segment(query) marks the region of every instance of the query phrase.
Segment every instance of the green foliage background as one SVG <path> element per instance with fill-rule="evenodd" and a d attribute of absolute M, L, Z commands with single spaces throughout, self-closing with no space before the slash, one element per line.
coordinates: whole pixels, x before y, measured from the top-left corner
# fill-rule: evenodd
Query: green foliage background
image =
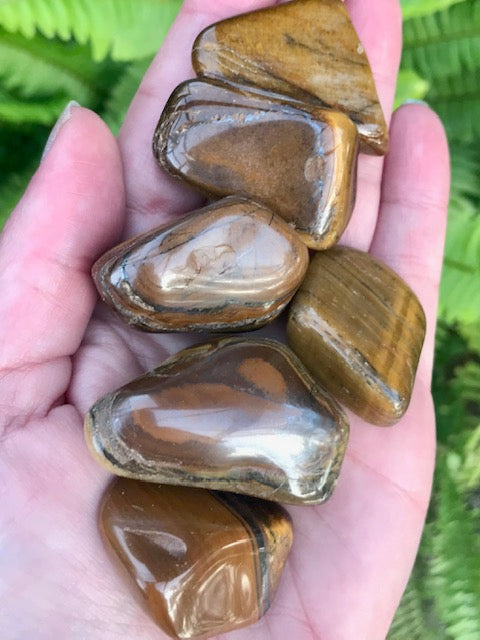
<path fill-rule="evenodd" d="M 397 93 L 397 105 L 409 98 L 424 99 L 439 113 L 446 127 L 451 147 L 453 176 L 448 231 L 442 281 L 434 383 L 439 444 L 434 492 L 420 551 L 410 582 L 389 635 L 389 640 L 478 640 L 480 636 L 480 177 L 480 0 L 402 0 L 404 19 L 404 51 Z M 49 131 L 67 101 L 73 99 L 96 110 L 117 133 L 134 91 L 179 8 L 181 0 L 1 0 L 0 5 L 0 228 L 16 203 L 36 167 Z"/>

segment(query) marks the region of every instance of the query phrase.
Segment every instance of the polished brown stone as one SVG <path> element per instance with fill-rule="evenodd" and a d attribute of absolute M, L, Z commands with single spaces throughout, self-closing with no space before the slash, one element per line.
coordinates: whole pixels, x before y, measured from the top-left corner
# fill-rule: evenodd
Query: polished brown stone
<path fill-rule="evenodd" d="M 348 421 L 337 403 L 316 385 L 293 353 L 285 346 L 272 341 L 228 338 L 187 349 L 170 358 L 161 366 L 103 398 L 90 410 L 85 423 L 86 439 L 95 458 L 112 473 L 147 481 L 226 490 L 289 503 L 319 503 L 328 498 L 336 482 L 348 438 Z"/>
<path fill-rule="evenodd" d="M 298 0 L 232 18 L 210 26 L 199 35 L 193 47 L 193 65 L 197 74 L 233 83 L 249 84 L 306 101 L 312 101 L 345 113 L 357 124 L 364 150 L 377 154 L 385 154 L 388 144 L 388 132 L 368 60 L 342 0 Z"/>
<path fill-rule="evenodd" d="M 291 305 L 288 323 L 288 342 L 316 380 L 326 388 L 342 403 L 369 422 L 382 425 L 392 424 L 401 418 L 408 406 L 425 334 L 425 316 L 418 299 L 405 282 L 389 268 L 368 254 L 348 248 L 335 248 L 317 254 L 312 261 L 306 277 Z"/>
<path fill-rule="evenodd" d="M 341 113 L 289 101 L 285 98 L 262 92 L 230 88 L 194 79 L 182 84 L 174 91 L 162 115 L 154 137 L 154 153 L 165 169 L 210 194 L 218 196 L 240 194 L 261 202 L 280 215 L 295 228 L 307 245 L 315 249 L 324 249 L 336 243 L 349 221 L 355 197 L 357 148 L 357 134 L 354 124 Z"/>
<path fill-rule="evenodd" d="M 233 330 L 257 328 L 272 320 L 281 312 L 299 286 L 308 266 L 308 250 L 296 234 L 283 220 L 262 206 L 242 198 L 232 197 L 200 210 L 174 223 L 134 238 L 112 249 L 97 262 L 93 270 L 95 281 L 104 301 L 111 305 L 132 325 L 148 331 Z"/>
<path fill-rule="evenodd" d="M 101 507 L 100 526 L 105 538 L 139 588 L 154 619 L 164 632 L 174 638 L 206 638 L 254 623 L 267 611 L 275 594 L 292 541 L 291 523 L 288 514 L 278 505 L 250 498 L 196 489 L 149 484 L 119 478 L 108 488 Z"/>

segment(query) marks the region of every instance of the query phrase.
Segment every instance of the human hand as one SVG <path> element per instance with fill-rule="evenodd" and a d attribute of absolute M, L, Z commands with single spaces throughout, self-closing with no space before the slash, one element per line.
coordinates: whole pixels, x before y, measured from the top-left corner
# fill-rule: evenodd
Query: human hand
<path fill-rule="evenodd" d="M 100 120 L 87 110 L 74 107 L 0 238 L 0 276 L 3 299 L 0 336 L 0 478 L 1 496 L 0 519 L 0 621 L 4 640 L 99 639 L 137 638 L 143 640 L 164 637 L 130 593 L 127 583 L 108 558 L 97 529 L 97 507 L 109 478 L 89 457 L 82 433 L 83 415 L 99 397 L 153 367 L 193 339 L 182 335 L 151 336 L 127 328 L 99 303 L 89 272 L 94 260 L 121 237 L 150 229 L 199 205 L 198 196 L 161 172 L 150 153 L 152 133 L 166 98 L 181 80 L 193 76 L 188 52 L 199 30 L 220 18 L 274 3 L 263 0 L 185 0 L 181 13 L 144 80 L 128 114 L 117 144 Z M 384 638 L 406 583 L 415 556 L 429 498 L 434 457 L 434 416 L 430 389 L 436 307 L 448 197 L 448 157 L 443 130 L 436 116 L 422 105 L 407 105 L 398 110 L 392 120 L 390 150 L 387 159 L 361 156 L 356 210 L 341 243 L 367 250 L 387 263 L 409 283 L 425 307 L 428 330 L 410 408 L 398 426 L 386 429 L 370 426 L 351 415 L 351 436 L 339 482 L 331 500 L 318 507 L 291 507 L 296 538 L 275 602 L 267 615 L 253 627 L 230 634 L 231 640 L 380 640 Z M 396 0 L 345 1 L 370 60 L 386 116 L 391 111 L 400 49 L 400 13 Z"/>

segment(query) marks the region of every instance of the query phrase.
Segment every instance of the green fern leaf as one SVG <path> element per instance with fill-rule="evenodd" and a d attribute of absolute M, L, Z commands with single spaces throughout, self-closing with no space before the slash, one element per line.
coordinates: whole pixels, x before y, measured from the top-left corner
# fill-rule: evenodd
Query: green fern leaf
<path fill-rule="evenodd" d="M 141 59 L 153 54 L 160 45 L 181 4 L 181 0 L 81 0 L 55 0 L 3 0 L 0 6 L 0 26 L 11 32 L 18 32 L 28 38 L 32 38 L 37 30 L 48 38 L 56 36 L 64 40 L 74 38 L 81 44 L 91 43 L 93 58 L 98 61 L 106 58 L 109 53 L 114 60 L 124 61 Z"/>
<path fill-rule="evenodd" d="M 476 143 L 471 145 L 459 144 L 450 144 L 451 168 L 451 196 L 455 198 L 467 198 L 479 204 L 480 204 L 480 146 Z"/>
<path fill-rule="evenodd" d="M 480 67 L 473 71 L 466 71 L 458 75 L 437 78 L 433 84 L 427 98 L 429 103 L 439 115 L 443 122 L 450 139 L 469 142 L 473 141 L 480 136 Z"/>
<path fill-rule="evenodd" d="M 422 582 L 417 575 L 415 568 L 411 577 L 398 609 L 387 637 L 387 640 L 440 640 L 440 636 L 429 626 L 428 622 L 425 599 L 422 586 Z"/>
<path fill-rule="evenodd" d="M 2 62 L 0 69 L 0 77 L 6 89 L 16 91 L 19 98 L 52 98 L 61 96 L 63 103 L 66 99 L 74 99 L 86 106 L 97 108 L 107 96 L 111 86 L 121 74 L 124 66 L 107 61 L 101 64 L 95 64 L 91 59 L 88 48 L 72 43 L 64 43 L 57 41 L 50 41 L 40 36 L 30 39 L 20 35 L 7 33 L 0 28 L 0 58 Z"/>
<path fill-rule="evenodd" d="M 30 162 L 22 172 L 11 175 L 5 180 L 3 180 L 0 186 L 0 231 L 12 211 L 18 202 L 26 188 L 36 168 L 36 163 Z"/>
<path fill-rule="evenodd" d="M 16 125 L 34 123 L 45 125 L 51 125 L 62 111 L 68 101 L 65 96 L 55 97 L 48 100 L 40 101 L 36 101 L 16 100 L 11 98 L 7 98 L 5 93 L 0 90 L 0 122 L 4 124 Z"/>
<path fill-rule="evenodd" d="M 426 81 L 413 71 L 408 69 L 402 69 L 399 73 L 397 82 L 394 108 L 398 107 L 408 99 L 423 99 L 428 91 L 429 85 L 427 81 Z"/>
<path fill-rule="evenodd" d="M 404 20 L 415 17 L 431 14 L 438 11 L 443 10 L 456 3 L 463 1 L 464 0 L 401 0 L 402 14 Z"/>
<path fill-rule="evenodd" d="M 408 20 L 404 24 L 403 68 L 413 69 L 422 77 L 429 81 L 442 76 L 454 76 L 465 70 L 474 70 L 480 68 L 480 3 L 475 0 L 467 0 L 454 5 L 446 10 L 422 17 Z"/>
<path fill-rule="evenodd" d="M 130 64 L 117 84 L 113 89 L 109 98 L 106 103 L 102 116 L 115 135 L 118 133 L 132 99 L 151 61 L 151 57 Z"/>
<path fill-rule="evenodd" d="M 433 521 L 425 528 L 426 546 L 429 557 L 429 571 L 426 577 L 426 591 L 432 602 L 436 615 L 445 628 L 449 637 L 455 640 L 477 640 L 480 636 L 480 601 L 478 597 L 480 590 L 480 541 L 477 530 L 480 523 L 477 513 L 467 509 L 455 476 L 458 470 L 458 463 L 455 454 L 441 452 L 437 460 L 436 485 Z"/>
<path fill-rule="evenodd" d="M 439 316 L 448 322 L 472 323 L 477 322 L 480 306 L 480 216 L 471 214 L 468 207 L 469 203 L 466 199 L 462 208 L 450 210 L 441 287 L 439 310 Z"/>

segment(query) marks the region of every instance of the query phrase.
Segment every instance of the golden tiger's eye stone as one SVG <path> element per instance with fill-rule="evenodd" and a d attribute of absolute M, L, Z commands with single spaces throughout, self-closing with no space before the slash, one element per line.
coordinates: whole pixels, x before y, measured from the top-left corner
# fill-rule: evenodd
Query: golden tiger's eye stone
<path fill-rule="evenodd" d="M 161 366 L 103 398 L 90 410 L 85 422 L 86 439 L 95 458 L 112 473 L 147 481 L 224 490 L 290 503 L 319 503 L 328 498 L 336 482 L 348 438 L 348 421 L 338 404 L 318 387 L 293 353 L 285 346 L 272 341 L 229 338 L 186 349 L 169 359 Z"/>
<path fill-rule="evenodd" d="M 388 132 L 368 60 L 342 0 L 298 0 L 235 17 L 210 26 L 199 35 L 193 47 L 193 63 L 196 74 L 234 83 L 249 84 L 309 102 L 313 101 L 347 114 L 357 125 L 364 149 L 376 154 L 384 154 L 388 146 Z"/>
<path fill-rule="evenodd" d="M 287 304 L 300 284 L 308 265 L 308 251 L 296 234 L 284 221 L 262 206 L 242 198 L 232 197 L 198 211 L 168 226 L 157 229 L 127 241 L 111 250 L 96 263 L 93 270 L 95 281 L 104 301 L 111 305 L 132 325 L 148 331 L 235 330 L 259 327 L 275 318 Z"/>
<path fill-rule="evenodd" d="M 287 331 L 289 344 L 318 382 L 325 386 L 338 400 L 367 421 L 379 425 L 393 424 L 400 419 L 408 407 L 425 334 L 425 316 L 418 299 L 405 282 L 385 265 L 366 253 L 346 248 L 336 248 L 317 254 L 313 259 L 307 275 L 291 305 Z"/>
<path fill-rule="evenodd" d="M 174 91 L 162 115 L 154 137 L 154 151 L 158 160 L 167 171 L 216 196 L 239 194 L 259 201 L 281 216 L 294 227 L 308 246 L 315 249 L 324 249 L 336 243 L 349 221 L 355 200 L 357 145 L 357 132 L 352 122 L 342 113 L 306 105 L 264 92 L 222 86 L 194 79 L 182 84 Z"/>
<path fill-rule="evenodd" d="M 109 487 L 104 497 L 100 515 L 100 527 L 105 538 L 139 588 L 154 619 L 164 632 L 174 638 L 206 638 L 254 623 L 267 611 L 275 594 L 292 542 L 292 530 L 289 516 L 279 505 L 231 494 L 213 493 L 205 490 L 149 484 L 120 478 Z"/>

